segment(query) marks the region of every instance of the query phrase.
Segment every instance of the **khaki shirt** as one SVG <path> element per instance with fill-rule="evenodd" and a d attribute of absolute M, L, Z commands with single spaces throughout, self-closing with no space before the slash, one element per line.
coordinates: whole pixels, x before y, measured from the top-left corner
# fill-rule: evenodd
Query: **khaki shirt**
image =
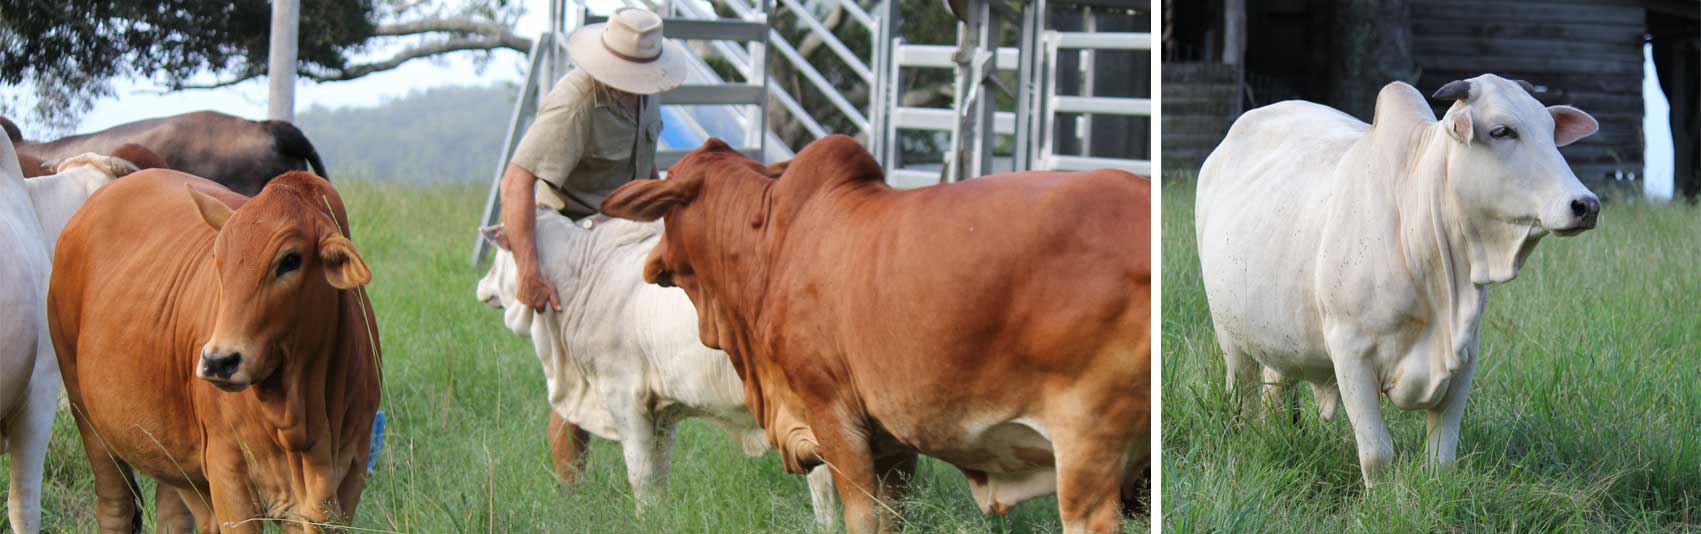
<path fill-rule="evenodd" d="M 654 170 L 654 158 L 661 127 L 658 99 L 653 96 L 640 96 L 638 117 L 633 117 L 628 108 L 581 69 L 569 72 L 543 99 L 536 118 L 516 148 L 512 163 L 528 170 L 539 178 L 536 191 L 538 207 L 553 209 L 575 220 L 597 213 L 601 202 L 618 187 L 634 179 L 649 178 Z"/>

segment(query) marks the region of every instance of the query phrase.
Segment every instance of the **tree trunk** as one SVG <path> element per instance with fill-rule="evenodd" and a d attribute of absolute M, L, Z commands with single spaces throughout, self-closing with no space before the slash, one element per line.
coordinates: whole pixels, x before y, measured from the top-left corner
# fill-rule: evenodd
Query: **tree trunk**
<path fill-rule="evenodd" d="M 268 64 L 269 85 L 268 118 L 272 120 L 294 121 L 294 88 L 296 80 L 299 10 L 299 0 L 273 0 L 273 6 Z"/>
<path fill-rule="evenodd" d="M 1366 121 L 1372 118 L 1377 94 L 1385 84 L 1395 81 L 1416 82 L 1417 71 L 1411 50 L 1411 28 L 1408 0 L 1334 0 L 1331 26 L 1337 43 L 1329 67 L 1328 93 L 1329 104 Z"/>

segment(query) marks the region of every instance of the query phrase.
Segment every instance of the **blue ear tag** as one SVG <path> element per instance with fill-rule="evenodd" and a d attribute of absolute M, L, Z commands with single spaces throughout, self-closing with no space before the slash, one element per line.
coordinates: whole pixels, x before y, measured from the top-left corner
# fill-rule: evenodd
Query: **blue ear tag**
<path fill-rule="evenodd" d="M 372 430 L 368 464 L 366 468 L 368 476 L 374 472 L 378 457 L 384 441 L 385 421 L 385 416 L 383 410 L 378 410 L 374 417 Z"/>

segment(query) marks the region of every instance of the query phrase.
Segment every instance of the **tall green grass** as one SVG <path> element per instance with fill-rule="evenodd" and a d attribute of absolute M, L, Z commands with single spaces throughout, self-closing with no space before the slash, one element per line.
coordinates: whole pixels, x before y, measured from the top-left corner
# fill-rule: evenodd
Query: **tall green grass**
<path fill-rule="evenodd" d="M 1202 288 L 1194 236 L 1192 176 L 1178 176 L 1164 183 L 1162 232 L 1163 502 L 1166 528 L 1177 531 L 1320 531 L 1417 532 L 1472 531 L 1701 531 L 1701 303 L 1701 210 L 1692 205 L 1615 202 L 1605 207 L 1598 229 L 1573 238 L 1545 238 L 1514 282 L 1491 289 L 1481 333 L 1481 362 L 1464 419 L 1458 469 L 1438 474 L 1423 464 L 1424 415 L 1383 407 L 1399 452 L 1390 482 L 1368 491 L 1362 487 L 1351 429 L 1343 414 L 1330 423 L 1319 419 L 1309 388 L 1299 387 L 1303 414 L 1297 424 L 1284 420 L 1243 420 L 1226 390 L 1222 354 L 1215 341 Z"/>
<path fill-rule="evenodd" d="M 584 478 L 574 486 L 564 486 L 551 474 L 546 435 L 545 383 L 530 344 L 502 327 L 500 314 L 475 301 L 474 288 L 483 271 L 469 266 L 469 254 L 484 199 L 483 189 L 467 186 L 420 188 L 339 179 L 336 183 L 348 207 L 354 241 L 374 273 L 369 289 L 378 315 L 384 353 L 383 405 L 389 429 L 376 473 L 369 480 L 354 524 L 356 532 L 699 532 L 814 532 L 805 478 L 785 473 L 775 454 L 749 460 L 726 434 L 707 424 L 687 422 L 679 433 L 668 495 L 653 509 L 637 516 L 617 444 L 595 439 Z M 1034 499 L 1003 518 L 981 516 L 956 468 L 924 458 L 910 500 L 903 508 L 905 532 L 1060 532 L 1055 498 Z M 47 462 L 43 522 L 49 532 L 96 531 L 92 475 L 69 414 L 60 413 Z M 152 484 L 146 483 L 148 531 L 152 529 Z M 0 489 L 8 475 L 0 468 Z"/>

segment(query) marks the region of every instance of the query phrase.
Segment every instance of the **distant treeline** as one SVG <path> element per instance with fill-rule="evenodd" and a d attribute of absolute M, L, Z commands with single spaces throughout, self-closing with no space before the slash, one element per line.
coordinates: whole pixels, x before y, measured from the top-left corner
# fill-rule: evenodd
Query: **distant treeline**
<path fill-rule="evenodd" d="M 375 107 L 343 108 L 313 107 L 297 115 L 296 123 L 311 139 L 334 177 L 346 176 L 392 183 L 423 184 L 454 182 L 480 182 L 490 180 L 517 92 L 514 84 L 504 83 L 481 87 L 456 86 L 427 89 L 391 99 Z"/>

